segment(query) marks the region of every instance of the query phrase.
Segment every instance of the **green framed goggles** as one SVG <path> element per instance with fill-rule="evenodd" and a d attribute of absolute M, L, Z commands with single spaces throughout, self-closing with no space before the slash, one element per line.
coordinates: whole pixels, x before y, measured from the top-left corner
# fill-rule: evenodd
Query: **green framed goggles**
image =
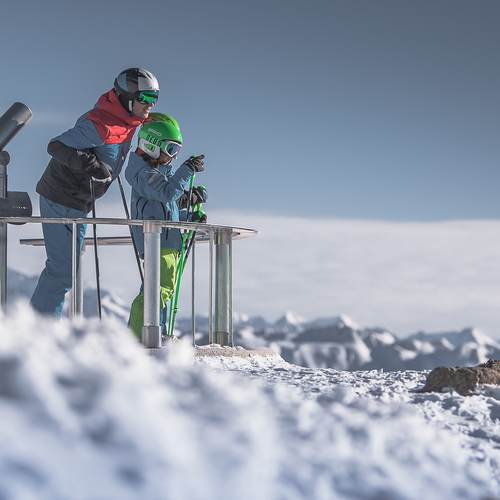
<path fill-rule="evenodd" d="M 157 100 L 158 100 L 159 96 L 158 92 L 154 91 L 139 91 L 136 96 L 136 100 L 144 104 L 152 104 L 152 105 L 156 104 Z"/>
<path fill-rule="evenodd" d="M 163 141 L 160 146 L 161 151 L 168 155 L 168 156 L 172 158 L 176 157 L 182 148 L 182 145 L 176 142 L 172 141 Z"/>

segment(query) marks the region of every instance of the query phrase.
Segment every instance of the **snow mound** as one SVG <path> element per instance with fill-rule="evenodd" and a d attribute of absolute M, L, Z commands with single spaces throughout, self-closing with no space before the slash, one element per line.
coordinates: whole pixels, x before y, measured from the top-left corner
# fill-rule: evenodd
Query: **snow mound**
<path fill-rule="evenodd" d="M 477 498 L 494 492 L 487 468 L 472 461 L 454 433 L 429 425 L 417 411 L 403 404 L 385 403 L 357 395 L 353 387 L 336 385 L 315 396 L 313 390 L 316 371 L 302 369 L 278 360 L 275 365 L 261 366 L 262 360 L 240 359 L 236 372 L 223 365 L 216 370 L 193 360 L 192 350 L 184 342 L 160 359 L 149 357 L 119 321 L 111 319 L 54 322 L 34 315 L 27 305 L 19 304 L 0 324 L 0 498 L 52 500 L 62 498 L 101 499 L 209 499 L 371 498 L 398 499 L 443 498 Z M 277 382 L 280 377 L 300 375 L 303 386 L 298 388 Z M 271 373 L 276 380 L 260 376 Z"/>

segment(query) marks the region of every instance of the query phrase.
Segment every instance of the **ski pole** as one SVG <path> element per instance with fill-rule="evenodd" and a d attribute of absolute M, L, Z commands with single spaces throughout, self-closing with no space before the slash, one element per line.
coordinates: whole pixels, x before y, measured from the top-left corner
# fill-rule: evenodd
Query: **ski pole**
<path fill-rule="evenodd" d="M 184 260 L 187 261 L 188 259 L 196 237 L 197 232 L 195 229 L 192 233 L 191 237 L 189 238 L 189 242 L 187 246 Z M 201 203 L 197 203 L 193 209 L 193 213 L 201 209 Z"/>
<path fill-rule="evenodd" d="M 185 260 L 187 261 L 192 247 L 196 236 L 197 232 L 198 231 L 194 230 L 188 244 L 186 252 Z M 193 213 L 200 211 L 202 212 L 202 214 L 206 216 L 206 214 L 202 208 L 202 203 L 198 203 L 194 206 L 193 211 Z M 200 220 L 199 222 L 204 222 Z M 205 221 L 206 223 L 206 219 L 205 217 Z"/>
<path fill-rule="evenodd" d="M 133 234 L 132 227 L 128 225 L 136 260 L 137 264 L 142 284 L 144 286 L 144 279 L 142 267 L 140 261 L 139 253 L 137 247 Z M 127 204 L 123 187 L 120 175 L 117 178 L 120 190 L 122 200 L 127 220 L 130 219 L 130 215 Z"/>
<path fill-rule="evenodd" d="M 191 235 L 191 232 L 187 233 L 191 236 L 191 238 L 187 237 L 189 241 L 186 252 L 185 258 L 186 262 L 188 258 L 193 244 L 194 239 L 196 236 L 196 230 L 194 230 Z M 187 216 L 187 220 L 189 220 L 189 212 L 191 200 L 195 174 L 193 174 L 190 185 L 190 189 L 188 205 Z M 193 213 L 201 209 L 202 205 L 202 203 L 198 201 L 195 206 L 194 206 L 192 211 Z"/>
<path fill-rule="evenodd" d="M 181 255 L 177 268 L 176 284 L 175 289 L 174 297 L 172 302 L 171 311 L 171 317 L 172 315 L 171 324 L 172 335 L 173 333 L 173 328 L 175 324 L 175 321 L 178 310 L 178 304 L 180 293 L 180 289 L 183 275 L 188 256 L 190 251 L 186 251 L 186 246 L 183 240 Z M 189 250 L 191 247 L 189 245 Z"/>
<path fill-rule="evenodd" d="M 98 311 L 99 319 L 102 319 L 101 299 L 100 286 L 100 280 L 99 265 L 97 243 L 97 238 L 96 225 L 94 222 L 93 227 L 93 239 L 94 245 L 95 267 L 96 277 L 97 295 L 97 299 Z M 90 180 L 90 190 L 92 206 L 92 216 L 95 220 L 96 217 L 95 202 L 95 196 L 94 185 L 93 183 L 95 179 L 92 177 Z"/>
<path fill-rule="evenodd" d="M 174 294 L 170 302 L 169 317 L 168 322 L 167 335 L 171 337 L 173 334 L 173 330 L 178 307 L 178 300 L 180 292 L 181 277 L 184 267 L 184 261 L 183 257 L 184 253 L 184 241 L 183 239 L 180 257 L 177 266 L 177 272 L 174 291 Z"/>
<path fill-rule="evenodd" d="M 185 251 L 185 242 L 183 239 L 182 245 L 181 254 L 177 268 L 177 272 L 174 295 L 172 300 L 170 309 L 169 314 L 169 318 L 168 335 L 171 336 L 173 335 L 173 330 L 175 323 L 176 317 L 178 310 L 178 304 L 180 293 L 180 288 L 183 274 L 189 253 L 188 251 Z M 193 239 L 189 240 L 193 242 Z M 192 245 L 188 248 L 190 249 Z"/>
<path fill-rule="evenodd" d="M 180 294 L 180 287 L 182 278 L 185 268 L 187 262 L 196 237 L 196 231 L 192 231 L 192 235 L 189 239 L 189 242 L 186 247 L 187 238 L 182 240 L 182 245 L 181 254 L 177 268 L 177 274 L 174 294 L 169 312 L 168 335 L 173 335 L 173 328 L 175 324 L 176 315 L 178 311 L 178 302 Z"/>
<path fill-rule="evenodd" d="M 173 336 L 173 329 L 178 308 L 178 301 L 180 290 L 181 277 L 185 266 L 185 244 L 190 231 L 188 231 L 182 235 L 182 242 L 180 256 L 177 268 L 177 274 L 173 297 L 170 302 L 170 306 L 168 322 L 167 333 L 168 336 Z M 195 173 L 191 177 L 189 186 L 187 212 L 186 218 L 189 222 L 189 214 L 191 207 L 191 199 L 195 177 Z"/>
<path fill-rule="evenodd" d="M 189 220 L 189 214 L 191 207 L 191 200 L 192 194 L 195 178 L 195 176 L 194 172 L 190 179 L 189 190 L 188 200 L 187 209 L 187 216 L 186 220 Z"/>
<path fill-rule="evenodd" d="M 174 306 L 170 308 L 173 314 L 172 325 L 172 329 L 175 324 L 175 320 L 178 309 L 178 300 L 180 292 L 180 285 L 185 267 L 187 261 L 194 244 L 197 232 L 195 229 L 193 232 L 189 231 L 186 239 L 182 241 L 182 249 L 185 245 L 185 242 L 189 240 L 189 242 L 187 245 L 186 251 L 181 250 L 181 259 L 178 268 L 178 276 L 176 282 L 176 291 L 175 295 Z M 196 211 L 202 211 L 202 203 L 197 203 L 193 208 L 193 213 Z M 170 323 L 170 317 L 169 320 Z"/>
<path fill-rule="evenodd" d="M 185 250 L 186 246 L 186 239 L 184 234 L 182 238 L 181 250 L 178 264 L 177 265 L 176 281 L 175 282 L 174 294 L 170 302 L 169 319 L 168 324 L 167 335 L 172 336 L 175 323 L 176 316 L 178 309 L 178 303 L 180 292 L 180 288 L 182 276 L 184 270 L 186 259 L 186 254 Z"/>

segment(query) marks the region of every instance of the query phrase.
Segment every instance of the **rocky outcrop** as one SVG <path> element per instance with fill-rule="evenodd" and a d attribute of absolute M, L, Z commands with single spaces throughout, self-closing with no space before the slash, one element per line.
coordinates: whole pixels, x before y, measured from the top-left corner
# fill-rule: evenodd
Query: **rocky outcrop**
<path fill-rule="evenodd" d="M 476 388 L 478 384 L 483 384 L 500 385 L 500 360 L 495 360 L 491 359 L 485 363 L 472 367 L 456 367 L 454 368 L 440 367 L 434 369 L 429 373 L 424 386 L 419 392 L 440 392 L 446 389 L 452 389 L 462 395 L 470 395 Z"/>

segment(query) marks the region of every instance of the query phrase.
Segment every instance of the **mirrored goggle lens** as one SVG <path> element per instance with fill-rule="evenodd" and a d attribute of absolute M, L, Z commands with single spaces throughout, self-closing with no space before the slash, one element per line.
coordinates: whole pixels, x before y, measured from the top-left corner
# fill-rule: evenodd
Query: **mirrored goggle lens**
<path fill-rule="evenodd" d="M 158 98 L 158 93 L 152 92 L 139 92 L 137 99 L 140 103 L 154 104 L 157 102 Z"/>
<path fill-rule="evenodd" d="M 161 150 L 167 154 L 171 157 L 173 157 L 177 155 L 180 151 L 182 147 L 182 145 L 178 143 L 170 141 L 166 141 L 168 142 L 164 142 L 161 146 Z"/>

